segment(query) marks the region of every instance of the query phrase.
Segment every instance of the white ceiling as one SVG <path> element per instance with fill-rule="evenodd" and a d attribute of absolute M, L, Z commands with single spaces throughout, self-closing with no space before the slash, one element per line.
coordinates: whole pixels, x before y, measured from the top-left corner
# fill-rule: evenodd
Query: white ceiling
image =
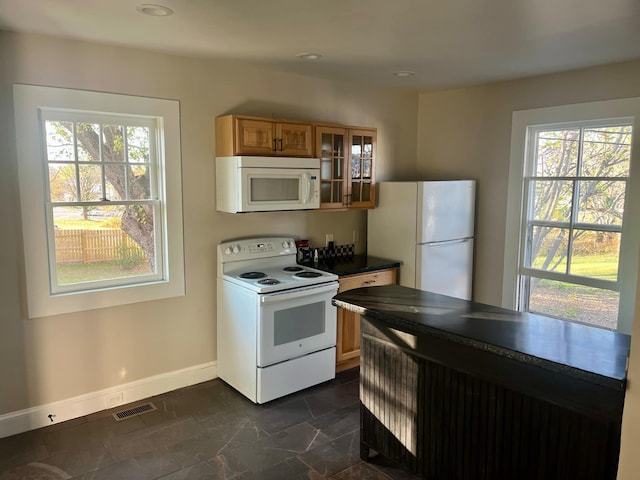
<path fill-rule="evenodd" d="M 0 29 L 32 32 L 161 50 L 175 53 L 249 61 L 304 75 L 424 90 L 489 82 L 640 58 L 640 0 L 159 0 L 0 0 Z M 157 3 L 173 9 L 176 13 L 167 17 L 150 17 L 136 12 L 138 3 Z M 321 60 L 305 61 L 295 56 L 303 51 L 323 54 Z M 397 78 L 392 73 L 408 69 L 417 73 L 413 77 Z"/>

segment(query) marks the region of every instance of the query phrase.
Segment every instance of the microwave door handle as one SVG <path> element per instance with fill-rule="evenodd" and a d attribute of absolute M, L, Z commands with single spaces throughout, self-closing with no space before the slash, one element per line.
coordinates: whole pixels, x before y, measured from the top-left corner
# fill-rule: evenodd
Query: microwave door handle
<path fill-rule="evenodd" d="M 308 173 L 303 173 L 302 176 L 304 180 L 303 185 L 304 185 L 303 196 L 303 203 L 306 204 L 310 203 L 311 199 L 312 190 L 311 187 L 311 181 L 310 174 Z"/>

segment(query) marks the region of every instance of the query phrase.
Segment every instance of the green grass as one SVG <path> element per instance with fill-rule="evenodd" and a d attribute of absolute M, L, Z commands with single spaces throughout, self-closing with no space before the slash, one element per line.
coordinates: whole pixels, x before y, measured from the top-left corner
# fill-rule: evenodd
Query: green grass
<path fill-rule="evenodd" d="M 93 230 L 105 228 L 101 225 L 101 221 L 88 220 L 78 219 L 59 219 L 54 222 L 57 227 L 61 229 L 68 230 L 72 229 L 83 230 Z"/>
<path fill-rule="evenodd" d="M 116 261 L 112 262 L 107 262 L 87 264 L 81 264 L 58 265 L 57 268 L 58 282 L 62 285 L 102 280 L 135 276 L 151 273 L 151 269 L 146 261 L 141 265 L 129 267 L 124 267 Z"/>
<path fill-rule="evenodd" d="M 606 254 L 583 255 L 573 255 L 571 263 L 571 269 L 570 273 L 574 275 L 615 281 L 617 279 L 618 265 L 618 257 L 617 253 L 604 253 Z M 534 268 L 540 268 L 543 258 L 539 256 L 534 264 Z M 560 265 L 556 271 L 560 273 L 565 273 L 564 270 L 566 264 L 566 260 Z"/>
<path fill-rule="evenodd" d="M 101 229 L 120 228 L 112 226 L 112 221 L 107 220 L 75 219 L 56 219 L 54 222 L 57 227 L 61 229 L 68 230 L 72 229 L 81 230 L 94 230 Z"/>
<path fill-rule="evenodd" d="M 614 281 L 617 279 L 618 265 L 618 254 L 598 254 L 596 255 L 573 256 L 571 266 L 571 274 L 575 275 Z"/>

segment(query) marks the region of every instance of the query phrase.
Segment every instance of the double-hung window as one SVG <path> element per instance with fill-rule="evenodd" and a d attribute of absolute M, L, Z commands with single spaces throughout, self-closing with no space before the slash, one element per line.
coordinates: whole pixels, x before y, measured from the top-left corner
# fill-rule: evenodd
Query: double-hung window
<path fill-rule="evenodd" d="M 16 85 L 14 89 L 18 159 L 29 316 L 36 317 L 176 296 L 184 294 L 181 176 L 178 103 L 174 101 L 64 89 Z"/>
<path fill-rule="evenodd" d="M 52 293 L 70 292 L 161 280 L 163 276 L 162 207 L 162 185 L 158 183 L 157 134 L 157 123 L 155 119 L 42 109 L 41 116 L 47 174 L 45 203 L 47 222 L 50 282 Z"/>
<path fill-rule="evenodd" d="M 519 303 L 522 310 L 579 321 L 611 329 L 617 328 L 619 293 L 618 270 L 620 258 L 620 246 L 630 162 L 632 127 L 629 121 L 611 121 L 582 122 L 569 125 L 549 125 L 530 127 L 524 180 L 525 204 L 523 215 L 524 234 L 522 234 Z"/>
<path fill-rule="evenodd" d="M 513 119 L 503 278 L 503 306 L 629 333 L 632 323 L 638 274 L 638 244 L 640 240 L 640 225 L 632 220 L 640 214 L 640 172 L 638 168 L 638 124 L 640 117 L 640 99 L 636 98 L 553 107 L 514 112 Z"/>

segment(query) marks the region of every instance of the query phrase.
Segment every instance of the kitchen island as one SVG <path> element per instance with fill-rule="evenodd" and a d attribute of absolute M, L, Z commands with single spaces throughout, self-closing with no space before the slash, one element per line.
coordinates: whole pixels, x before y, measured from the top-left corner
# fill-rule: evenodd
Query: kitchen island
<path fill-rule="evenodd" d="M 354 289 L 340 293 L 333 300 L 334 305 L 361 315 L 361 360 L 360 383 L 361 419 L 361 455 L 365 460 L 372 449 L 403 464 L 411 471 L 433 479 L 616 479 L 622 412 L 626 382 L 626 366 L 630 336 L 547 317 L 517 312 L 395 285 Z"/>

